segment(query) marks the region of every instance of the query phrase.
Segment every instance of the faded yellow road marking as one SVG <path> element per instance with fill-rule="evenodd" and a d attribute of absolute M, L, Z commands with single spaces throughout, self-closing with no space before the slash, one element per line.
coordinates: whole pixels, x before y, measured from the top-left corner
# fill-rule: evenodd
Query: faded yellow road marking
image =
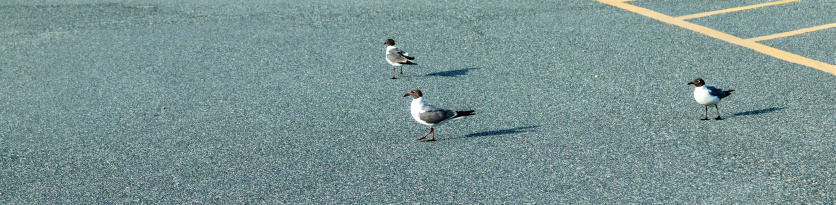
<path fill-rule="evenodd" d="M 745 39 L 722 32 L 700 25 L 692 23 L 651 10 L 641 7 L 636 6 L 617 0 L 597 0 L 600 2 L 652 18 L 666 23 L 671 24 L 697 32 L 734 44 L 742 46 L 773 57 L 790 62 L 814 68 L 831 74 L 836 75 L 836 66 L 791 53 L 768 46 L 758 43 L 754 41 Z"/>
<path fill-rule="evenodd" d="M 826 29 L 836 27 L 836 23 L 830 23 L 832 24 L 828 24 L 812 27 L 796 30 L 787 32 L 774 34 L 748 39 L 748 40 L 755 41 L 761 41 L 774 39 L 801 34 L 814 31 Z"/>
<path fill-rule="evenodd" d="M 674 18 L 682 20 L 697 18 L 713 15 L 718 14 L 731 12 L 752 9 L 767 6 L 768 6 L 787 3 L 796 1 L 800 1 L 798 0 L 783 0 L 779 1 L 769 2 L 765 3 L 752 5 L 733 8 L 726 9 L 707 12 L 687 15 L 676 17 Z"/>

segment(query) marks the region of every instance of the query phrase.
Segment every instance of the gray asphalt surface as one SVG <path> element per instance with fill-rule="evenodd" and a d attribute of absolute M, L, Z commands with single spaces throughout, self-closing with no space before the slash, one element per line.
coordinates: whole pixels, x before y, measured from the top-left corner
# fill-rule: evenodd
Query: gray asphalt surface
<path fill-rule="evenodd" d="M 833 23 L 836 23 L 836 15 L 832 15 L 836 9 L 836 0 L 809 0 L 805 1 L 799 1 L 737 12 L 732 12 L 694 19 L 691 22 L 703 25 L 743 38 L 751 38 L 789 31 Z M 826 32 L 827 30 L 809 33 L 813 34 Z"/>
<path fill-rule="evenodd" d="M 417 203 L 542 204 L 561 203 L 768 204 L 831 203 L 836 200 L 836 75 L 788 62 L 595 1 L 367 1 L 351 3 L 339 1 L 284 2 L 262 1 L 226 2 L 205 0 L 174 3 L 167 1 L 5 1 L 0 5 L 0 204 L 180 203 L 363 204 Z M 477 114 L 437 127 L 435 143 L 415 141 L 429 129 L 409 118 L 409 99 L 400 96 L 414 88 L 422 89 L 427 103 L 450 109 L 473 109 Z M 699 77 L 716 87 L 738 90 L 719 104 L 724 121 L 700 121 L 704 109 L 693 100 L 688 82 Z M 791 52 L 832 59 L 834 36 L 810 33 L 816 38 L 789 37 L 767 41 Z M 400 80 L 389 80 L 391 66 L 384 61 L 384 39 L 394 38 L 398 46 L 416 57 L 417 66 L 406 66 Z M 679 4 L 634 3 L 662 12 L 682 11 Z M 801 17 L 806 7 L 831 6 L 832 1 L 813 1 L 789 11 Z M 727 17 L 699 19 L 700 23 L 722 25 Z M 729 26 L 724 33 L 748 32 L 747 28 Z M 728 1 L 745 5 L 757 1 Z M 766 19 L 760 24 L 783 24 Z"/>

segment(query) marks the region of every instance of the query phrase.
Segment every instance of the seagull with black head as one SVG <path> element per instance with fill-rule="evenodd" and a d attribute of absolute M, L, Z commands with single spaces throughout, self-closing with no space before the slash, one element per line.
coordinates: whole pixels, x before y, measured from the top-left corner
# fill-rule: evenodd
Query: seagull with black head
<path fill-rule="evenodd" d="M 410 56 L 405 52 L 396 47 L 395 48 L 395 43 L 393 39 L 389 39 L 383 43 L 387 45 L 386 50 L 386 58 L 387 62 L 393 66 L 392 77 L 391 79 L 396 79 L 395 74 L 395 67 L 399 67 L 402 65 L 416 65 L 416 63 L 412 62 L 415 58 Z M 402 67 L 399 74 L 403 74 Z"/>
<path fill-rule="evenodd" d="M 415 88 L 401 97 L 411 96 L 413 99 L 410 108 L 411 116 L 419 123 L 430 126 L 430 131 L 422 137 L 417 140 L 425 139 L 428 135 L 432 134 L 432 138 L 428 141 L 434 141 L 434 126 L 439 125 L 450 119 L 456 119 L 460 117 L 474 115 L 474 110 L 464 111 L 457 111 L 444 109 L 423 103 L 423 95 L 421 91 Z"/>
<path fill-rule="evenodd" d="M 697 102 L 705 107 L 705 118 L 700 120 L 709 120 L 707 116 L 707 111 L 708 107 L 715 107 L 717 112 L 717 116 L 714 120 L 723 120 L 720 116 L 719 109 L 717 105 L 721 99 L 726 97 L 730 95 L 733 90 L 724 90 L 711 86 L 705 85 L 705 80 L 698 78 L 693 81 L 686 84 L 690 85 L 694 85 L 695 87 L 693 94 L 694 98 Z"/>

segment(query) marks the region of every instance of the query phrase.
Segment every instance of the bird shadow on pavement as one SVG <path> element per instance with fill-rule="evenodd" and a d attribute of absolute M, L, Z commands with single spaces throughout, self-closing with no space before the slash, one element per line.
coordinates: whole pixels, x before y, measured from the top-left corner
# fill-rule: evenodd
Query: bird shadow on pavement
<path fill-rule="evenodd" d="M 481 69 L 479 68 L 465 68 L 463 69 L 462 69 L 446 71 L 431 73 L 427 74 L 427 76 L 434 76 L 451 77 L 455 77 L 465 75 L 467 75 L 468 72 L 472 70 Z"/>
<path fill-rule="evenodd" d="M 469 134 L 465 136 L 461 137 L 452 138 L 446 139 L 448 140 L 464 138 L 481 137 L 492 136 L 501 135 L 514 134 L 528 132 L 533 131 L 529 129 L 533 129 L 537 127 L 539 127 L 535 125 L 535 126 L 518 127 L 516 128 L 497 130 L 481 132 Z"/>
<path fill-rule="evenodd" d="M 748 111 L 736 113 L 732 114 L 735 116 L 754 115 L 767 113 L 777 111 L 784 109 L 785 108 L 779 107 L 771 107 L 773 108 L 769 108 L 758 110 Z"/>

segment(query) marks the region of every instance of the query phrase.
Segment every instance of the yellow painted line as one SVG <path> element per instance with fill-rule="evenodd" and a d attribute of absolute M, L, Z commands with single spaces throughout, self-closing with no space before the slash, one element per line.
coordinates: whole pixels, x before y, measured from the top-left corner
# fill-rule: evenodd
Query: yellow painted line
<path fill-rule="evenodd" d="M 745 47 L 776 58 L 790 62 L 814 68 L 831 74 L 836 75 L 836 66 L 791 53 L 768 46 L 756 42 L 751 40 L 745 39 L 722 32 L 700 25 L 688 22 L 682 19 L 678 19 L 655 11 L 625 3 L 618 0 L 597 0 L 600 2 L 652 18 L 666 23 L 671 24 L 697 32 L 734 44 Z"/>
<path fill-rule="evenodd" d="M 796 30 L 782 33 L 772 34 L 770 35 L 753 38 L 748 39 L 748 40 L 755 41 L 761 41 L 774 39 L 801 34 L 814 31 L 826 29 L 836 27 L 836 23 L 830 23 L 832 24 L 827 24 L 813 27 Z"/>
<path fill-rule="evenodd" d="M 791 2 L 800 1 L 798 0 L 782 0 L 778 1 L 770 2 L 765 3 L 752 5 L 733 8 L 726 9 L 707 12 L 687 15 L 683 16 L 676 17 L 676 18 L 681 20 L 697 18 L 713 15 L 732 12 L 751 9 L 767 6 L 768 6 L 787 3 Z"/>

